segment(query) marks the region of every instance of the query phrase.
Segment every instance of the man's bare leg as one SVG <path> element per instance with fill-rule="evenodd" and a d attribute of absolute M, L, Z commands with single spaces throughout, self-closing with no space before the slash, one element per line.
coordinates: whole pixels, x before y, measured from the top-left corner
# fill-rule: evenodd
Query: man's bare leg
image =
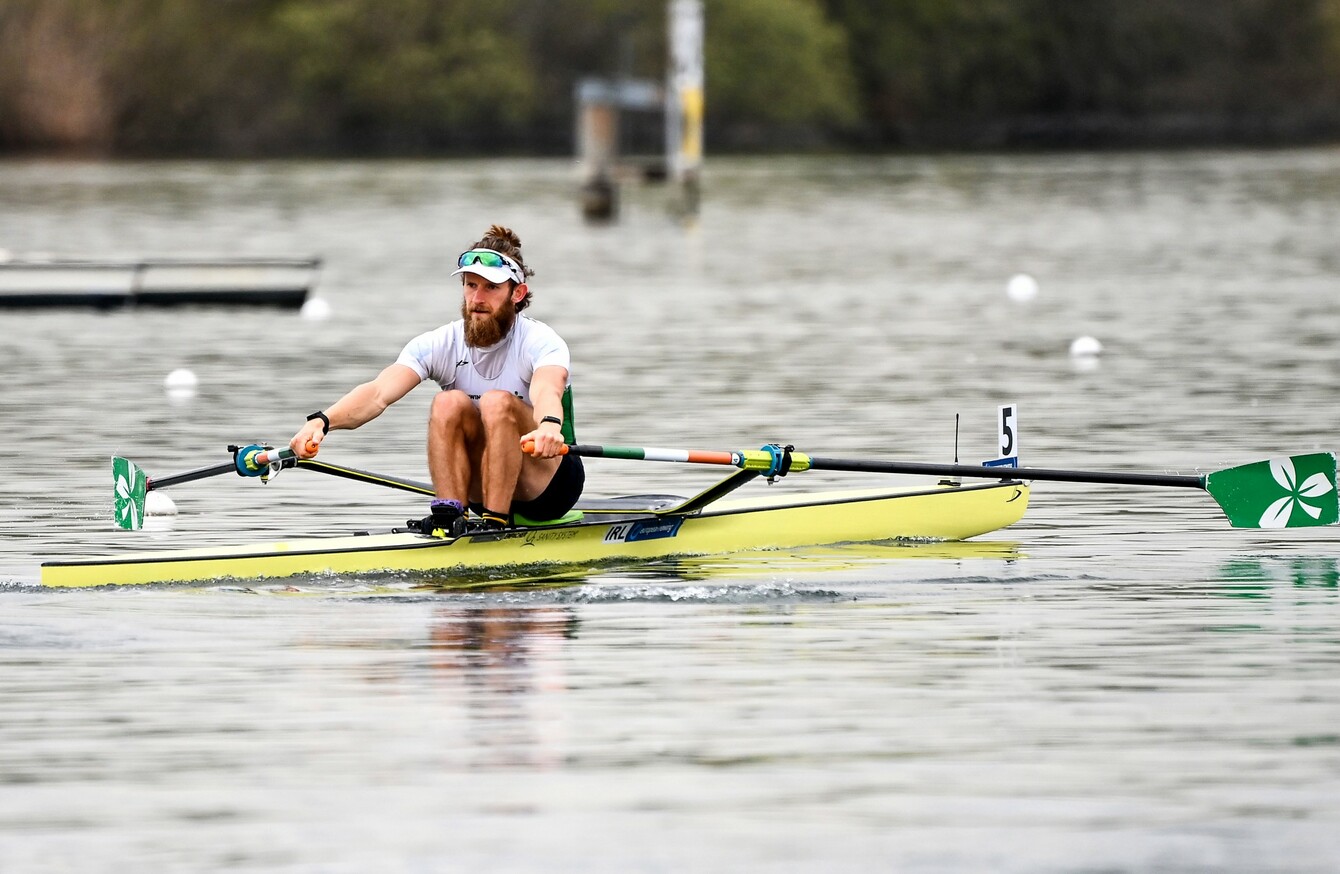
<path fill-rule="evenodd" d="M 428 430 L 428 458 L 430 475 L 437 498 L 458 501 L 465 507 L 470 498 L 472 474 L 479 469 L 479 460 L 484 444 L 484 429 L 479 413 L 468 395 L 458 390 L 442 391 L 433 399 Z"/>
<path fill-rule="evenodd" d="M 520 436 L 534 429 L 534 412 L 530 406 L 512 394 L 502 391 L 490 391 L 480 398 L 479 410 L 483 423 L 485 442 L 481 465 L 484 509 L 504 516 L 509 515 L 514 498 L 528 500 L 539 496 L 552 478 L 561 459 L 536 459 L 524 454 L 520 448 Z"/>

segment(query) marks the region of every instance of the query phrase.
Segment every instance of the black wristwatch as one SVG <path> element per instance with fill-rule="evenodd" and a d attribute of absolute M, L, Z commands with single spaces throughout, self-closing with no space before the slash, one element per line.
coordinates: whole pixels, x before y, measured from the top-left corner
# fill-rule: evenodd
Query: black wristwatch
<path fill-rule="evenodd" d="M 306 417 L 307 422 L 318 418 L 322 421 L 323 435 L 327 435 L 329 433 L 330 425 L 330 421 L 327 415 L 322 411 L 316 411 Z"/>
<path fill-rule="evenodd" d="M 552 415 L 546 415 L 540 420 L 540 424 L 549 423 L 553 423 L 562 427 L 563 423 L 561 419 Z"/>

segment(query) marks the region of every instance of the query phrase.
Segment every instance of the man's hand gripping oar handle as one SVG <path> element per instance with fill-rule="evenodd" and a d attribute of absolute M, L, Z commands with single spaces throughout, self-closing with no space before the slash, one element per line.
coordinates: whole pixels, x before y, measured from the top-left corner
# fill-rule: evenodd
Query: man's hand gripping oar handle
<path fill-rule="evenodd" d="M 299 457 L 299 454 L 288 448 L 278 449 L 269 449 L 255 444 L 234 449 L 234 466 L 238 474 L 244 476 L 259 476 L 266 472 L 272 464 Z M 315 441 L 308 441 L 304 448 L 310 457 L 317 454 L 319 447 Z"/>
<path fill-rule="evenodd" d="M 526 454 L 533 455 L 535 454 L 535 444 L 533 440 L 527 440 L 522 442 L 522 449 Z M 565 455 L 569 454 L 569 444 L 563 444 L 559 450 L 559 455 Z"/>
<path fill-rule="evenodd" d="M 291 449 L 266 449 L 262 446 L 244 446 L 234 455 L 237 472 L 242 476 L 259 476 L 272 464 L 300 456 Z M 308 440 L 307 445 L 302 447 L 308 451 L 308 457 L 314 456 L 320 449 L 315 440 Z"/>

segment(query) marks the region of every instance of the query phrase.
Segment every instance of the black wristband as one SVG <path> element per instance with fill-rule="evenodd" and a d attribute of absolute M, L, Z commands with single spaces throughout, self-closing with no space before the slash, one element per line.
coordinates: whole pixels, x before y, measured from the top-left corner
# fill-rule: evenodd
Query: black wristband
<path fill-rule="evenodd" d="M 318 418 L 322 421 L 323 431 L 323 435 L 327 435 L 329 433 L 330 425 L 330 421 L 327 415 L 322 411 L 316 411 L 306 417 L 307 422 Z"/>
<path fill-rule="evenodd" d="M 543 424 L 547 422 L 551 422 L 561 427 L 563 425 L 563 421 L 559 418 L 551 415 L 547 415 L 540 420 L 540 424 Z"/>

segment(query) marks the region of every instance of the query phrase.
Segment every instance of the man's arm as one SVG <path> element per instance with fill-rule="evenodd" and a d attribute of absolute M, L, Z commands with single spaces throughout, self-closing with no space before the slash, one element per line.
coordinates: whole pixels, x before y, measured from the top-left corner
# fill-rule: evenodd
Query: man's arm
<path fill-rule="evenodd" d="M 377 417 L 389 406 L 402 398 L 422 380 L 410 367 L 397 363 L 387 367 L 375 378 L 352 389 L 324 411 L 330 422 L 330 430 L 355 429 Z M 309 422 L 290 440 L 290 448 L 300 457 L 310 457 L 316 454 L 306 449 L 309 442 L 319 445 L 324 438 L 324 423 L 317 417 Z"/>
<path fill-rule="evenodd" d="M 533 406 L 535 428 L 521 437 L 521 442 L 534 441 L 533 455 L 540 457 L 553 457 L 558 455 L 563 443 L 562 426 L 552 421 L 547 422 L 541 421 L 546 417 L 552 417 L 561 423 L 563 415 L 562 396 L 567 383 L 568 373 L 566 368 L 556 365 L 545 365 L 534 370 L 530 387 L 530 395 Z"/>

